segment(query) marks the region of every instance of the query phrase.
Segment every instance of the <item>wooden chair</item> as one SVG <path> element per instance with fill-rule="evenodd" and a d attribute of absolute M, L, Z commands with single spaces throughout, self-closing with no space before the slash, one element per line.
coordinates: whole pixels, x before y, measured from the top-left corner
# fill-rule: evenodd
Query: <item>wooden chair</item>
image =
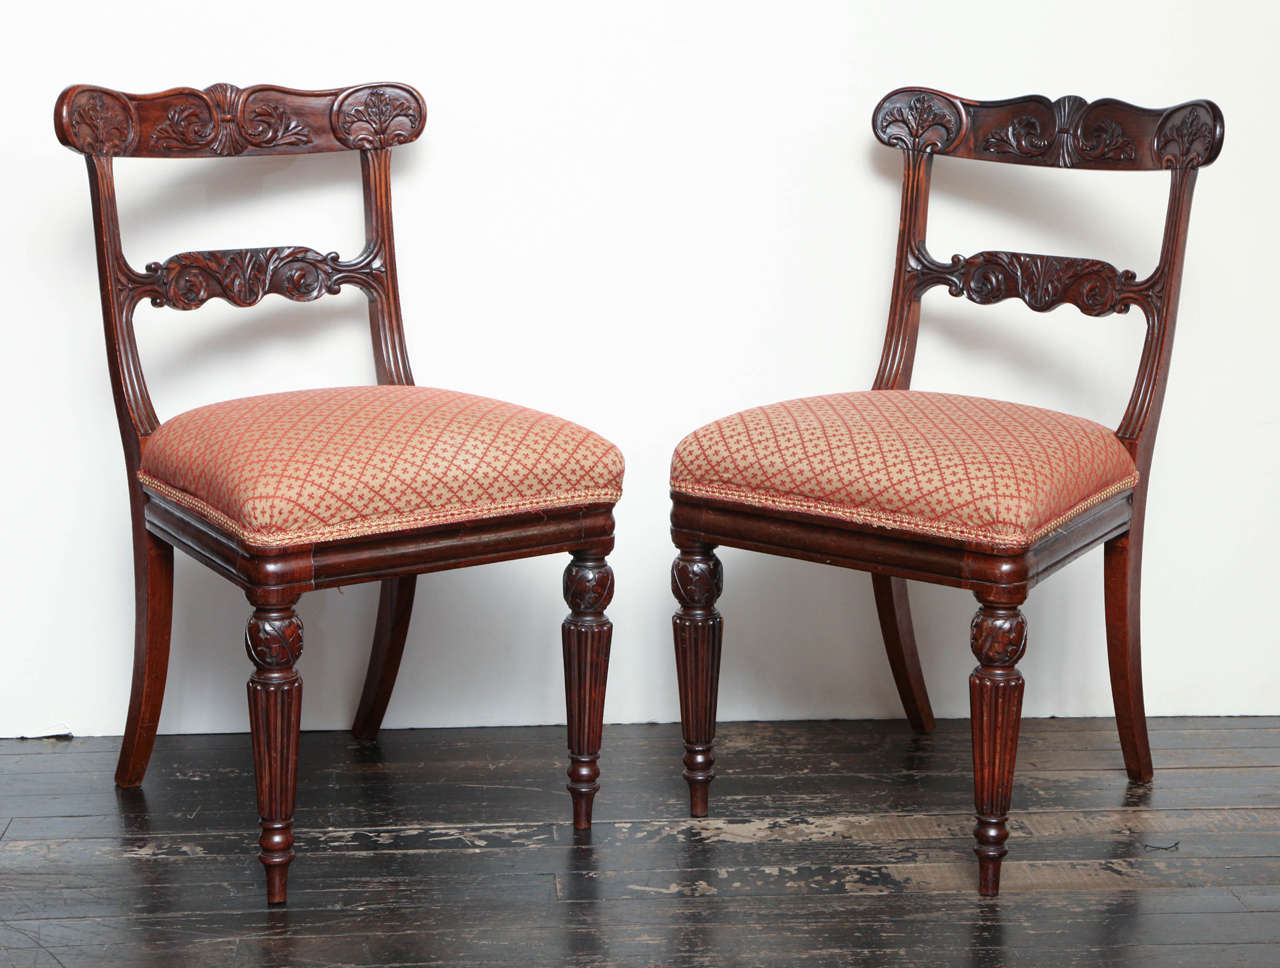
<path fill-rule="evenodd" d="M 57 100 L 54 125 L 61 143 L 87 156 L 109 370 L 124 449 L 132 511 L 137 617 L 132 694 L 116 779 L 122 788 L 141 784 L 152 749 L 165 686 L 171 622 L 173 546 L 181 549 L 244 589 L 252 608 L 244 642 L 255 669 L 247 685 L 268 902 L 284 902 L 292 847 L 301 684 L 295 665 L 302 650 L 302 626 L 294 606 L 307 590 L 372 581 L 382 582 L 370 661 L 353 731 L 360 740 L 374 740 L 389 701 L 404 647 L 418 573 L 569 551 L 563 589 L 570 611 L 562 626 L 574 827 L 589 828 L 597 779 L 611 623 L 603 612 L 612 596 L 613 506 L 620 495 L 623 460 L 613 444 L 575 424 L 525 408 L 456 392 L 413 386 L 399 304 L 389 188 L 390 150 L 418 138 L 426 117 L 421 95 L 402 84 L 371 84 L 327 92 L 223 85 L 138 96 L 89 86 L 70 86 Z M 302 154 L 357 149 L 361 156 L 367 239 L 364 250 L 349 260 L 300 246 L 181 253 L 138 272 L 122 254 L 113 177 L 114 157 L 180 158 Z M 161 422 L 151 405 L 135 342 L 132 315 L 140 301 L 189 311 L 214 298 L 249 307 L 271 292 L 299 302 L 313 300 L 352 284 L 367 295 L 378 386 L 281 393 L 213 404 Z"/>
<path fill-rule="evenodd" d="M 673 590 L 680 606 L 673 619 L 685 751 L 684 763 L 694 817 L 707 815 L 723 622 L 714 605 L 722 590 L 722 570 L 713 548 L 724 545 L 869 571 L 892 672 L 909 721 L 921 733 L 933 729 L 933 719 L 919 663 L 904 579 L 971 588 L 980 604 L 970 632 L 978 665 L 970 679 L 979 893 L 998 894 L 1024 682 L 1016 666 L 1026 647 L 1026 623 L 1020 607 L 1035 584 L 1090 548 L 1103 543 L 1107 637 L 1115 709 L 1127 773 L 1140 783 L 1153 776 L 1141 685 L 1139 610 L 1143 516 L 1155 436 L 1167 377 L 1196 169 L 1216 159 L 1224 136 L 1221 112 L 1208 100 L 1152 111 L 1112 100 L 1031 97 L 980 103 L 925 89 L 900 89 L 882 99 L 872 117 L 876 138 L 903 151 L 904 173 L 900 230 L 886 340 L 873 391 L 810 398 L 744 411 L 697 430 L 677 445 L 672 465 Z M 1148 330 L 1132 395 L 1118 430 L 1053 411 L 978 398 L 909 390 L 922 294 L 937 285 L 984 305 L 1015 296 L 1042 313 L 1067 302 L 1093 317 L 1141 308 Z M 1123 171 L 1171 169 L 1172 183 L 1159 264 L 1145 279 L 1101 261 L 994 251 L 937 262 L 924 247 L 928 194 L 934 155 L 1039 166 Z"/>

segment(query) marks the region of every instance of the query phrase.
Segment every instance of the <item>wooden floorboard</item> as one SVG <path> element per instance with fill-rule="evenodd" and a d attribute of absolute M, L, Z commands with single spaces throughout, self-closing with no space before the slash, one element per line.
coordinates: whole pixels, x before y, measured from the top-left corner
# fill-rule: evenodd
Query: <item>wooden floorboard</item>
<path fill-rule="evenodd" d="M 617 965 L 1210 966 L 1280 966 L 1280 717 L 1152 719 L 1157 778 L 1146 787 L 1126 783 L 1111 720 L 1028 720 L 1022 734 L 1002 898 L 984 902 L 975 895 L 967 722 L 945 721 L 927 738 L 891 721 L 726 724 L 722 726 L 710 819 L 688 819 L 677 726 L 610 726 L 606 731 L 597 822 L 588 835 L 569 826 L 562 728 L 389 731 L 373 746 L 334 732 L 304 734 L 299 768 L 298 847 L 287 909 L 266 909 L 256 851 L 251 757 L 245 735 L 160 737 L 144 788 L 119 792 L 112 784 L 117 738 L 0 740 L 0 967 L 167 966 Z"/>

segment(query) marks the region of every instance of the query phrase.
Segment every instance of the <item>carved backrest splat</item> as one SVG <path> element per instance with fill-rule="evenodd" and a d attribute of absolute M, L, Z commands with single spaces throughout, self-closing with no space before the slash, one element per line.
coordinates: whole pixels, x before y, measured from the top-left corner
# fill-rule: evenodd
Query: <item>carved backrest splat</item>
<path fill-rule="evenodd" d="M 1167 376 L 1192 193 L 1197 170 L 1218 158 L 1224 132 L 1222 113 L 1212 101 L 1194 101 L 1163 110 L 1140 108 L 1111 98 L 1092 102 L 1070 95 L 1053 101 L 1037 95 L 990 103 L 968 100 L 930 89 L 906 88 L 891 92 L 876 106 L 871 123 L 877 139 L 905 155 L 902 212 L 888 330 L 875 386 L 880 389 L 909 387 L 917 337 L 920 297 L 936 285 L 983 305 L 1015 297 L 1040 313 L 1068 303 L 1092 317 L 1124 312 L 1137 305 L 1147 318 L 1147 336 L 1130 402 L 1117 433 L 1136 456 L 1145 480 Z M 1098 260 L 990 250 L 941 262 L 929 255 L 925 243 L 931 163 L 935 155 L 1036 166 L 1120 171 L 1171 170 L 1171 191 L 1159 263 L 1147 278 Z"/>
<path fill-rule="evenodd" d="M 133 311 L 142 301 L 183 310 L 195 309 L 214 297 L 245 308 L 273 293 L 295 301 L 312 301 L 352 284 L 366 293 L 379 383 L 413 383 L 405 345 L 396 277 L 390 201 L 389 148 L 415 141 L 424 127 L 426 110 L 420 94 L 405 84 L 384 83 L 321 91 L 301 91 L 267 84 L 244 88 L 219 83 L 205 89 L 178 88 L 156 94 L 136 95 L 81 84 L 62 91 L 55 108 L 55 131 L 62 144 L 85 155 L 89 171 L 109 365 L 128 463 L 135 468 L 142 441 L 158 424 L 145 384 L 133 334 Z M 304 154 L 352 149 L 361 152 L 367 239 L 363 251 L 349 260 L 301 246 L 184 252 L 136 271 L 123 256 L 114 188 L 114 157 L 215 158 Z"/>

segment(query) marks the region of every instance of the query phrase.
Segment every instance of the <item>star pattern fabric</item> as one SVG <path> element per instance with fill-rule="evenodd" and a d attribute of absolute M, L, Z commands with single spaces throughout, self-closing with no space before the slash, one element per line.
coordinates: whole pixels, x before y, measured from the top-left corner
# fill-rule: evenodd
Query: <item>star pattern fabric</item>
<path fill-rule="evenodd" d="M 742 411 L 695 430 L 676 447 L 671 466 L 671 489 L 678 494 L 725 500 L 758 508 L 812 513 L 863 525 L 958 539 L 1001 551 L 1021 550 L 1099 502 L 1133 487 L 1139 478 L 1133 459 L 1112 430 L 1093 421 L 1042 408 L 955 394 L 895 390 L 834 394 L 788 401 Z"/>
<path fill-rule="evenodd" d="M 576 424 L 542 412 L 483 397 L 443 389 L 396 386 L 367 386 L 296 391 L 237 399 L 194 409 L 163 423 L 147 440 L 138 477 L 144 486 L 192 510 L 253 545 L 277 547 L 390 532 L 530 511 L 618 501 L 624 467 L 621 452 L 605 439 Z"/>

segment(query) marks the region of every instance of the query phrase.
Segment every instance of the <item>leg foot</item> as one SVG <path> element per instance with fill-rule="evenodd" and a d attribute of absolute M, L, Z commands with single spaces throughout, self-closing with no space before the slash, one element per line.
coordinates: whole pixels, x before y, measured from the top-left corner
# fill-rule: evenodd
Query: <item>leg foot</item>
<path fill-rule="evenodd" d="M 920 664 L 911 615 L 905 580 L 881 575 L 873 575 L 872 580 L 876 606 L 887 654 L 897 689 L 907 717 L 913 729 L 920 733 L 930 733 L 936 727 Z"/>
<path fill-rule="evenodd" d="M 613 595 L 613 574 L 604 557 L 596 552 L 576 551 L 564 574 L 564 597 L 571 610 L 562 623 L 562 640 L 565 676 L 569 759 L 567 788 L 572 798 L 574 828 L 584 830 L 590 828 L 594 798 L 599 789 L 598 758 L 602 740 L 604 704 L 612 629 L 612 622 L 603 614 Z"/>
<path fill-rule="evenodd" d="M 376 622 L 369 663 L 360 701 L 352 729 L 355 738 L 367 742 L 375 741 L 390 700 L 400 666 L 412 612 L 417 576 L 412 575 L 382 581 Z"/>
<path fill-rule="evenodd" d="M 707 817 L 709 786 L 715 776 L 713 746 L 715 733 L 717 696 L 723 629 L 722 618 L 714 606 L 723 589 L 722 567 L 712 545 L 698 542 L 678 542 L 680 551 L 672 566 L 672 588 L 681 608 L 672 617 L 681 710 L 682 730 L 685 750 L 683 776 L 689 786 L 691 817 Z"/>
<path fill-rule="evenodd" d="M 1024 681 L 1016 666 L 1026 647 L 1026 621 L 1017 606 L 983 602 L 971 626 L 972 650 L 980 663 L 970 676 L 971 717 L 976 811 L 975 850 L 979 863 L 979 893 L 983 896 L 996 896 L 999 892 L 1001 861 L 1007 853 L 1007 816 L 1011 799 Z"/>
<path fill-rule="evenodd" d="M 258 605 L 247 623 L 245 647 L 256 668 L 247 687 L 261 836 L 259 858 L 266 869 L 269 903 L 283 903 L 286 899 L 287 869 L 294 857 L 292 828 L 295 799 L 302 682 L 293 665 L 302 652 L 302 624 L 292 605 Z"/>
<path fill-rule="evenodd" d="M 153 747 L 164 696 L 170 645 L 173 586 L 173 547 L 143 528 L 140 535 L 135 535 L 135 646 L 132 688 L 127 720 L 115 778 L 117 784 L 125 788 L 138 786 L 144 777 Z"/>

